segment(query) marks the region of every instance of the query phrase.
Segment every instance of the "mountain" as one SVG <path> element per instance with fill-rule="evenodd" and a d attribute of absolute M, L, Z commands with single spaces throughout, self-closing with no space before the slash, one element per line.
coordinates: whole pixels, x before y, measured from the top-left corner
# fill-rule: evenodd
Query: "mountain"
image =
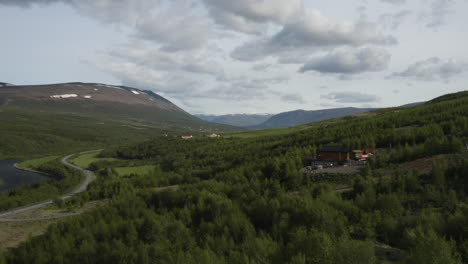
<path fill-rule="evenodd" d="M 285 128 L 324 120 L 333 118 L 337 118 L 349 115 L 368 112 L 376 109 L 373 108 L 356 108 L 350 107 L 348 108 L 344 108 L 330 109 L 309 111 L 301 110 L 286 112 L 275 115 L 263 123 L 259 125 L 248 127 L 251 129 L 264 129 Z"/>
<path fill-rule="evenodd" d="M 0 156 L 9 156 L 38 155 L 42 153 L 59 153 L 125 143 L 165 135 L 196 134 L 242 130 L 235 127 L 207 122 L 191 115 L 169 101 L 153 92 L 124 86 L 116 86 L 93 83 L 67 83 L 63 84 L 17 86 L 9 86 L 3 85 L 0 89 Z"/>
<path fill-rule="evenodd" d="M 194 115 L 201 119 L 211 122 L 229 125 L 240 127 L 248 127 L 258 125 L 264 122 L 273 116 L 272 114 L 233 114 L 229 115 Z"/>
<path fill-rule="evenodd" d="M 156 123 L 162 127 L 173 128 L 185 128 L 189 130 L 202 130 L 216 128 L 221 129 L 223 128 L 234 129 L 209 123 L 201 120 L 191 115 L 161 96 L 151 91 L 146 91 L 130 87 L 91 83 L 67 83 L 60 84 L 25 86 L 3 86 L 0 90 L 0 106 L 6 106 L 12 108 L 16 108 L 42 111 L 43 112 L 56 112 L 74 114 L 80 114 L 97 116 L 121 120 L 134 121 L 146 123 Z"/>
<path fill-rule="evenodd" d="M 4 87 L 15 86 L 12 84 L 8 83 L 0 82 L 0 87 Z"/>

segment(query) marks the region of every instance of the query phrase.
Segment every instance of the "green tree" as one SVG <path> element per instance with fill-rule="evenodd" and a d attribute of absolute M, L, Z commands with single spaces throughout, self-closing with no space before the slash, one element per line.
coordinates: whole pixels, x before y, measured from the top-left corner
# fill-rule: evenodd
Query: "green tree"
<path fill-rule="evenodd" d="M 455 248 L 455 243 L 452 241 L 448 241 L 438 236 L 433 229 L 428 229 L 424 230 L 420 227 L 417 227 L 409 232 L 409 236 L 413 245 L 406 260 L 406 263 L 417 264 L 462 264 L 460 257 Z"/>

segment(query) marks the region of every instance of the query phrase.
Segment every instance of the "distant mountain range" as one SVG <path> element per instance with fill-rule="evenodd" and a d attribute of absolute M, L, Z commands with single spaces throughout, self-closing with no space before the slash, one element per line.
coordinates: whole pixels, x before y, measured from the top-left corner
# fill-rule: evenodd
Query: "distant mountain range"
<path fill-rule="evenodd" d="M 258 125 L 249 127 L 249 129 L 265 129 L 284 128 L 301 125 L 333 118 L 337 118 L 342 117 L 349 115 L 368 112 L 376 109 L 374 108 L 356 108 L 351 107 L 345 108 L 329 109 L 308 111 L 304 110 L 299 110 L 277 114 L 266 121 Z"/>
<path fill-rule="evenodd" d="M 272 114 L 233 114 L 229 115 L 218 115 L 220 116 L 212 115 L 194 115 L 201 119 L 211 122 L 229 125 L 241 127 L 248 127 L 258 125 L 266 121 L 274 115 Z"/>
<path fill-rule="evenodd" d="M 219 115 L 221 116 L 211 115 L 195 115 L 204 120 L 212 122 L 236 126 L 243 127 L 254 130 L 267 129 L 284 128 L 301 125 L 333 118 L 337 118 L 349 115 L 372 111 L 376 108 L 354 108 L 350 107 L 346 108 L 329 109 L 309 111 L 303 110 L 299 110 L 281 113 L 274 115 L 269 114 L 267 115 L 261 115 L 255 114 L 251 115 L 247 114 Z"/>

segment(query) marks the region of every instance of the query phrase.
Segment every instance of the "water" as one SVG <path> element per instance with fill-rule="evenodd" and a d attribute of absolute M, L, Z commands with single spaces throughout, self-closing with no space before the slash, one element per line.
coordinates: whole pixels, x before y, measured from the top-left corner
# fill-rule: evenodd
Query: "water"
<path fill-rule="evenodd" d="M 9 191 L 24 185 L 29 186 L 39 181 L 51 179 L 44 175 L 37 173 L 20 170 L 16 169 L 13 165 L 19 160 L 0 160 L 0 178 L 2 183 L 0 183 L 0 192 Z"/>

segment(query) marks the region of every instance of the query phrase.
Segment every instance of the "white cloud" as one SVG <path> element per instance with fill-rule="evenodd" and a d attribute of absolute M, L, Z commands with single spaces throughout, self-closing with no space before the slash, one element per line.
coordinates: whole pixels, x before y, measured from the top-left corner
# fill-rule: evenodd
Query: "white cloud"
<path fill-rule="evenodd" d="M 359 21 L 355 23 L 343 22 L 336 22 L 325 16 L 316 10 L 307 10 L 303 18 L 298 22 L 285 25 L 281 31 L 271 37 L 262 38 L 249 42 L 239 47 L 232 52 L 232 57 L 239 60 L 248 61 L 259 60 L 269 56 L 291 58 L 302 58 L 305 54 L 322 49 L 328 49 L 343 46 L 348 46 L 359 47 L 367 44 L 384 45 L 391 45 L 397 42 L 395 38 L 384 34 L 378 30 L 376 25 L 363 21 Z"/>
<path fill-rule="evenodd" d="M 433 57 L 426 60 L 416 62 L 412 64 L 405 70 L 401 72 L 396 72 L 389 76 L 391 78 L 406 78 L 418 80 L 423 81 L 438 81 L 436 80 L 449 81 L 454 77 L 468 71 L 468 64 L 464 62 L 458 61 L 454 59 L 443 60 L 437 57 Z"/>
<path fill-rule="evenodd" d="M 406 0 L 382 0 L 380 1 L 396 5 L 400 5 L 406 3 Z"/>
<path fill-rule="evenodd" d="M 377 102 L 381 100 L 381 98 L 375 95 L 367 94 L 356 92 L 334 92 L 326 95 L 322 95 L 321 98 L 331 100 L 337 103 L 370 103 Z"/>
<path fill-rule="evenodd" d="M 144 39 L 163 44 L 163 49 L 169 51 L 173 51 L 197 49 L 207 42 L 208 39 L 212 37 L 212 32 L 210 32 L 209 27 L 201 25 L 195 17 L 180 16 L 168 13 L 161 12 L 148 17 L 146 17 L 137 22 L 136 27 L 137 32 L 136 37 L 140 39 Z"/>
<path fill-rule="evenodd" d="M 238 0 L 234 1 L 230 0 L 202 0 L 208 8 L 210 14 L 216 22 L 230 29 L 246 33 L 260 33 L 261 26 L 260 24 L 271 22 L 282 24 L 290 22 L 296 18 L 303 10 L 303 0 L 290 0 L 286 1 L 282 0 L 271 0 L 267 1 L 263 0 Z"/>
<path fill-rule="evenodd" d="M 429 21 L 427 24 L 428 27 L 435 28 L 445 25 L 447 17 L 448 16 L 453 12 L 451 8 L 452 8 L 455 2 L 454 0 L 432 0 L 430 6 L 431 9 L 429 14 L 425 16 L 429 17 Z"/>
<path fill-rule="evenodd" d="M 398 29 L 398 28 L 414 13 L 409 10 L 403 10 L 393 13 L 386 13 L 380 16 L 379 18 L 379 22 L 383 27 L 394 30 Z"/>
<path fill-rule="evenodd" d="M 388 52 L 382 49 L 372 48 L 367 47 L 356 50 L 348 49 L 341 49 L 333 51 L 326 55 L 314 58 L 303 66 L 299 71 L 303 73 L 309 71 L 314 71 L 322 73 L 353 74 L 357 74 L 365 72 L 375 72 L 387 69 L 391 56 Z"/>
<path fill-rule="evenodd" d="M 297 103 L 302 104 L 306 103 L 305 99 L 300 95 L 296 94 L 286 94 L 280 97 L 283 102 L 292 103 Z"/>

